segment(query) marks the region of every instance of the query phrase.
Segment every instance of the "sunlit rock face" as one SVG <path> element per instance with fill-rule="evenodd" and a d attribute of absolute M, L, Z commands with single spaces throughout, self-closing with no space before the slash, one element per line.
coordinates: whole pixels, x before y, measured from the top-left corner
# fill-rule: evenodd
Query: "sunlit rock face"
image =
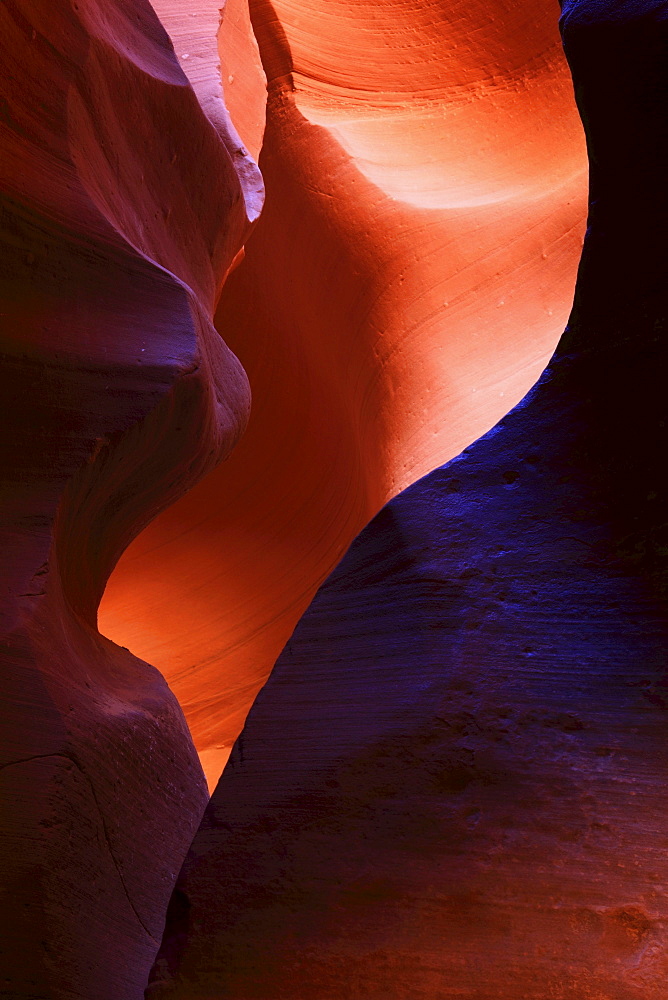
<path fill-rule="evenodd" d="M 248 371 L 254 401 L 248 431 L 230 460 L 161 517 L 131 546 L 107 588 L 100 619 L 102 631 L 161 668 L 182 705 L 213 785 L 258 689 L 305 607 L 353 538 L 386 500 L 473 441 L 516 403 L 540 374 L 567 320 L 584 226 L 586 194 L 585 153 L 552 0 L 528 3 L 411 2 L 255 0 L 249 6 L 268 85 L 267 123 L 260 162 L 267 190 L 266 206 L 244 256 L 223 292 L 216 325 Z M 252 153 L 259 149 L 265 83 L 258 75 L 257 52 L 245 33 L 243 5 L 226 6 L 218 41 L 225 98 L 240 137 Z M 187 73 L 196 73 L 195 46 L 180 33 L 203 16 L 204 5 L 156 3 Z"/>
<path fill-rule="evenodd" d="M 662 1000 L 668 971 L 666 883 L 667 657 L 666 397 L 668 113 L 668 17 L 664 4 L 574 3 L 563 4 L 562 28 L 592 157 L 590 221 L 571 319 L 548 370 L 519 406 L 472 446 L 389 502 L 356 540 L 303 616 L 254 706 L 197 834 L 172 899 L 166 933 L 147 998 L 302 1000 L 456 998 L 508 1000 Z"/>
<path fill-rule="evenodd" d="M 246 157 L 235 157 L 207 119 L 154 12 L 144 0 L 11 1 L 0 10 L 3 106 L 0 125 L 2 190 L 2 505 L 0 545 L 2 562 L 0 863 L 3 927 L 0 937 L 0 996 L 8 998 L 135 1000 L 140 997 L 159 941 L 175 876 L 206 802 L 206 784 L 181 710 L 158 671 L 97 633 L 94 615 L 108 575 L 123 548 L 150 519 L 229 453 L 247 422 L 249 395 L 246 374 L 211 324 L 221 282 L 246 238 L 260 186 Z"/>

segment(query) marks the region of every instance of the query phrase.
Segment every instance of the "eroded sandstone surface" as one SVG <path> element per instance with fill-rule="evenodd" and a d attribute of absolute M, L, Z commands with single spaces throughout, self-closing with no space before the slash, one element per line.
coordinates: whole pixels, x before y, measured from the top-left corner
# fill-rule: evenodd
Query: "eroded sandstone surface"
<path fill-rule="evenodd" d="M 111 579 L 101 609 L 101 630 L 160 667 L 180 700 L 213 787 L 256 693 L 313 594 L 356 534 L 389 498 L 470 443 L 519 401 L 544 368 L 568 317 L 585 220 L 586 168 L 583 140 L 552 2 L 493 4 L 359 0 L 310 2 L 252 0 L 250 11 L 268 84 L 267 122 L 260 162 L 267 190 L 266 205 L 241 264 L 228 279 L 216 324 L 248 372 L 254 400 L 249 427 L 232 458 L 165 513 L 131 546 Z M 227 4 L 218 40 L 223 84 L 235 125 L 252 152 L 260 147 L 259 107 L 266 92 L 254 52 L 238 44 L 243 5 Z M 207 63 L 185 31 L 208 5 L 157 2 L 187 73 Z"/>
<path fill-rule="evenodd" d="M 128 1000 L 140 997 L 161 933 L 173 882 L 206 801 L 206 785 L 182 711 L 159 671 L 97 633 L 95 615 L 108 574 L 127 543 L 161 508 L 178 497 L 231 450 L 248 420 L 249 392 L 244 370 L 213 327 L 212 317 L 222 281 L 249 232 L 259 189 L 247 162 L 242 171 L 206 117 L 151 6 L 143 0 L 11 1 L 0 10 L 2 57 L 2 389 L 2 573 L 1 818 L 2 932 L 0 936 L 0 995 L 9 998 Z"/>
<path fill-rule="evenodd" d="M 590 217 L 572 315 L 554 357 L 534 390 L 485 436 L 391 501 L 358 537 L 304 614 L 248 716 L 186 861 L 171 902 L 166 934 L 147 995 L 151 1000 L 216 997 L 322 1000 L 346 998 L 451 1000 L 663 1000 L 668 972 L 666 818 L 668 631 L 666 475 L 666 259 L 668 132 L 668 19 L 663 2 L 630 5 L 573 0 L 563 4 L 562 28 L 589 145 L 591 168 Z"/>
<path fill-rule="evenodd" d="M 152 998 L 262 1000 L 447 1000 L 664 1000 L 666 972 L 665 833 L 666 588 L 665 439 L 668 31 L 664 3 L 564 0 L 562 26 L 591 161 L 589 224 L 571 319 L 549 366 L 529 395 L 567 319 L 583 230 L 585 182 L 583 141 L 552 4 L 303 0 L 205 0 L 7 0 L 0 14 L 3 56 L 2 153 L 2 683 L 0 996 L 13 1000 L 135 1000 Z M 209 805 L 197 749 L 212 787 L 279 651 Z"/>

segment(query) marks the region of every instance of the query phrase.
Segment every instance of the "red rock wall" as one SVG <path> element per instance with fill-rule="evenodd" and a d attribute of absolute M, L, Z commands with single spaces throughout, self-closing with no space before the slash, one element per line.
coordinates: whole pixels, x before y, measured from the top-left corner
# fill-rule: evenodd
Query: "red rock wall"
<path fill-rule="evenodd" d="M 543 368 L 567 319 L 584 224 L 585 168 L 583 142 L 551 2 L 501 5 L 386 2 L 257 2 L 250 7 L 269 87 L 266 130 L 260 163 L 268 192 L 265 209 L 241 264 L 225 287 L 216 322 L 249 374 L 254 402 L 248 432 L 230 460 L 161 517 L 131 546 L 111 580 L 101 610 L 101 630 L 159 666 L 181 701 L 212 786 L 256 693 L 306 605 L 353 537 L 387 499 L 482 434 L 524 394 Z M 255 53 L 239 49 L 234 26 L 242 5 L 229 5 L 219 34 L 226 96 L 241 136 L 256 150 L 260 94 Z"/>
<path fill-rule="evenodd" d="M 545 373 L 519 405 L 462 453 L 391 500 L 357 538 L 304 613 L 250 712 L 179 877 L 148 995 L 153 1000 L 201 1000 L 212 997 L 284 1000 L 664 1000 L 668 967 L 666 770 L 668 766 L 668 511 L 664 457 L 668 443 L 665 381 L 668 368 L 668 186 L 668 11 L 665 3 L 564 0 L 562 26 L 588 142 L 592 174 L 589 221 L 570 322 Z"/>
<path fill-rule="evenodd" d="M 259 688 L 306 605 L 355 535 L 387 499 L 488 429 L 534 381 L 552 349 L 568 311 L 583 222 L 584 156 L 551 6 L 389 3 L 228 2 L 220 22 L 218 4 L 139 0 L 7 0 L 0 14 L 4 66 L 2 115 L 3 407 L 2 802 L 0 864 L 5 897 L 0 997 L 132 1000 L 141 996 L 158 945 L 172 884 L 205 805 L 205 785 L 187 727 L 214 782 Z M 216 990 L 288 989 L 270 928 L 252 937 L 269 955 L 260 985 L 226 958 L 234 982 L 216 979 L 229 945 L 220 943 L 217 904 L 193 981 Z M 183 895 L 176 894 L 159 974 L 184 972 L 172 963 L 174 935 L 181 936 Z M 248 921 L 245 873 L 235 902 L 223 891 L 223 915 L 237 907 L 240 929 Z M 248 381 L 227 344 L 240 356 L 255 399 L 248 431 L 228 463 L 211 471 L 233 449 L 248 420 Z M 263 184 L 253 159 L 261 148 L 268 204 L 245 247 L 262 205 Z M 111 570 L 129 545 L 104 599 L 98 633 L 96 610 Z M 323 990 L 306 969 L 303 990 Z"/>
<path fill-rule="evenodd" d="M 157 670 L 98 634 L 94 618 L 106 579 L 121 551 L 142 526 L 229 453 L 247 421 L 249 397 L 245 372 L 211 325 L 221 281 L 250 230 L 252 168 L 237 170 L 227 147 L 207 120 L 154 12 L 145 0 L 9 1 L 0 10 L 0 42 L 3 50 L 1 143 L 3 319 L 2 412 L 2 696 L 0 866 L 3 888 L 0 995 L 9 998 L 137 1000 L 159 941 L 174 878 L 206 801 L 206 787 L 181 709 Z"/>

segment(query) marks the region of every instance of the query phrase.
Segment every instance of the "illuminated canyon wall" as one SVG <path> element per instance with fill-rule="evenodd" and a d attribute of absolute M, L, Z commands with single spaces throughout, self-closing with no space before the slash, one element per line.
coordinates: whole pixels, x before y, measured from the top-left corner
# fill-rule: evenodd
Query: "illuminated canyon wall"
<path fill-rule="evenodd" d="M 9 0 L 3 7 L 3 302 L 3 685 L 0 997 L 133 1000 L 158 999 L 466 998 L 470 1000 L 663 1000 L 666 973 L 664 820 L 666 618 L 664 337 L 668 33 L 662 4 L 563 2 L 562 27 L 591 160 L 590 220 L 571 319 L 548 368 L 530 394 L 568 319 L 584 228 L 586 173 L 582 134 L 553 4 L 263 0 L 201 0 Z M 212 787 L 235 744 L 208 808 L 200 759 Z"/>
<path fill-rule="evenodd" d="M 184 865 L 170 908 L 166 933 L 147 996 L 154 998 L 409 998 L 658 1000 L 666 993 L 666 858 L 667 532 L 665 495 L 667 302 L 665 242 L 668 202 L 663 175 L 668 158 L 668 25 L 661 4 L 643 14 L 566 2 L 561 23 L 590 147 L 592 202 L 575 302 L 567 330 L 538 386 L 485 436 L 388 503 L 354 543 L 301 619 L 249 715 Z"/>
<path fill-rule="evenodd" d="M 213 785 L 256 693 L 306 606 L 355 535 L 386 500 L 484 433 L 528 390 L 546 363 L 568 318 L 584 226 L 586 189 L 584 142 L 552 4 L 502 4 L 374 2 L 254 2 L 249 7 L 269 88 L 261 163 L 267 202 L 242 263 L 231 275 L 219 304 L 217 326 L 248 372 L 253 398 L 249 428 L 230 460 L 163 515 L 128 549 L 107 589 L 100 616 L 100 630 L 159 667 L 179 699 Z M 260 98 L 257 56 L 240 48 L 240 5 L 227 4 L 219 40 L 226 97 L 238 130 L 253 151 L 259 149 Z M 194 62 L 192 37 L 180 42 L 188 4 L 162 1 L 155 7 L 178 42 L 176 49 L 188 74 Z"/>

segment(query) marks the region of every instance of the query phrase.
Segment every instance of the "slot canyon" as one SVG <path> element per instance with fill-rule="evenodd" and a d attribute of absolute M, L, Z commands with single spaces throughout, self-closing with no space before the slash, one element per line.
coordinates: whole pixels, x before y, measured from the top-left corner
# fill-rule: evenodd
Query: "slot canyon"
<path fill-rule="evenodd" d="M 34 0 L 5 0 L 0 8 L 2 239 L 0 587 L 0 999 L 9 1000 L 665 1000 L 668 993 L 668 739 L 666 398 L 668 298 L 668 4 L 663 0 Z"/>

